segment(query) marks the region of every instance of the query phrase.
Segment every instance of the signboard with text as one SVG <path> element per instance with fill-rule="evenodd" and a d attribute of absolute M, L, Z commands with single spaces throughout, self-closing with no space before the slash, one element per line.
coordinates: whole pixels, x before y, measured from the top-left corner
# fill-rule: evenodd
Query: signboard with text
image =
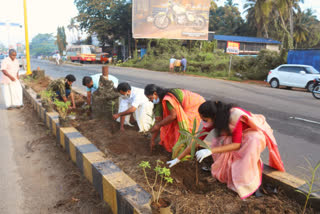
<path fill-rule="evenodd" d="M 132 23 L 133 38 L 162 38 L 173 39 L 196 40 L 208 40 L 208 32 L 209 16 L 210 0 L 133 0 L 132 11 L 133 16 Z"/>
<path fill-rule="evenodd" d="M 229 42 L 227 42 L 226 53 L 233 54 L 234 54 L 238 55 L 240 51 L 240 43 L 236 42 L 227 41 Z"/>

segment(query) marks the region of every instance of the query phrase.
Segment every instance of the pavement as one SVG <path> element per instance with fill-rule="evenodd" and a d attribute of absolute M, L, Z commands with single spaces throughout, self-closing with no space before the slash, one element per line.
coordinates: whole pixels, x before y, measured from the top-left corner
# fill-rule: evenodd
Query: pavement
<path fill-rule="evenodd" d="M 243 108 L 257 114 L 262 114 L 266 117 L 267 121 L 273 129 L 286 170 L 290 173 L 301 178 L 310 173 L 306 168 L 307 164 L 305 158 L 314 163 L 318 162 L 320 158 L 320 117 L 319 108 L 320 104 L 319 100 L 314 99 L 310 93 L 296 90 L 276 89 L 264 86 L 215 79 L 203 77 L 198 77 L 165 72 L 158 72 L 141 69 L 117 67 L 109 67 L 109 73 L 118 78 L 120 82 L 125 81 L 133 86 L 143 88 L 148 84 L 153 83 L 161 86 L 170 88 L 175 87 L 184 88 L 199 93 L 207 99 L 216 99 L 237 104 Z M 70 73 L 75 75 L 77 79 L 73 86 L 84 93 L 85 89 L 82 85 L 82 77 L 95 74 L 101 72 L 102 65 L 85 65 L 81 66 L 63 65 L 57 66 L 52 63 L 46 61 L 34 60 L 31 65 L 32 69 L 39 67 L 47 72 L 45 73 L 53 78 L 59 78 L 65 76 Z M 263 161 L 268 164 L 268 152 L 266 149 L 262 156 Z M 305 120 L 310 120 L 317 123 L 310 123 Z M 299 118 L 306 119 L 300 121 Z"/>
<path fill-rule="evenodd" d="M 45 213 L 56 214 L 89 213 L 95 214 L 106 213 L 111 213 L 110 208 L 106 204 L 102 203 L 100 198 L 89 181 L 82 177 L 80 172 L 67 155 L 58 147 L 55 139 L 40 120 L 30 105 L 26 104 L 25 107 L 20 109 L 6 110 L 4 104 L 2 94 L 0 89 L 0 194 L 0 214 L 26 214 Z"/>
<path fill-rule="evenodd" d="M 17 170 L 17 164 L 14 158 L 14 146 L 13 135 L 18 134 L 13 131 L 9 129 L 10 122 L 8 117 L 9 115 L 4 105 L 2 94 L 0 92 L 0 116 L 1 120 L 0 125 L 0 161 L 0 213 L 6 214 L 7 213 L 13 213 L 18 214 L 23 213 L 23 209 L 21 208 L 24 198 L 22 190 L 18 182 L 21 178 L 21 177 Z M 14 112 L 11 113 L 14 114 Z"/>

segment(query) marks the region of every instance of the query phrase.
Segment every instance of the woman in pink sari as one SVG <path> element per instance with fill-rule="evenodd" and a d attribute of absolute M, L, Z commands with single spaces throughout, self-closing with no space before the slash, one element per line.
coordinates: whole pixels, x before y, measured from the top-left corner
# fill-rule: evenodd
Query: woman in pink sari
<path fill-rule="evenodd" d="M 269 152 L 269 165 L 278 170 L 285 171 L 272 130 L 265 120 L 264 116 L 251 113 L 233 105 L 220 102 L 207 101 L 199 107 L 199 114 L 204 123 L 205 127 L 211 127 L 215 132 L 215 136 L 212 141 L 211 150 L 207 149 L 202 149 L 196 153 L 197 160 L 201 162 L 205 158 L 212 155 L 214 162 L 211 167 L 212 176 L 221 182 L 226 183 L 229 188 L 238 193 L 241 199 L 247 198 L 257 190 L 261 184 L 262 177 L 263 163 L 260 157 L 261 153 L 267 145 Z M 184 152 L 178 157 L 179 161 L 188 152 Z"/>

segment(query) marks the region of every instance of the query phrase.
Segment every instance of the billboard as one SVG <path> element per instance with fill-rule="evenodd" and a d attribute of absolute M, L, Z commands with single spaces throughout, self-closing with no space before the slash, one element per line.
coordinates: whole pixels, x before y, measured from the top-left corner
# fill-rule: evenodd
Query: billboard
<path fill-rule="evenodd" d="M 236 42 L 234 42 L 228 41 L 227 44 L 226 53 L 233 54 L 239 54 L 240 50 L 240 43 Z"/>
<path fill-rule="evenodd" d="M 133 38 L 163 38 L 172 39 L 195 40 L 208 40 L 208 32 L 209 16 L 210 0 L 133 0 L 132 12 L 133 16 L 132 21 Z"/>

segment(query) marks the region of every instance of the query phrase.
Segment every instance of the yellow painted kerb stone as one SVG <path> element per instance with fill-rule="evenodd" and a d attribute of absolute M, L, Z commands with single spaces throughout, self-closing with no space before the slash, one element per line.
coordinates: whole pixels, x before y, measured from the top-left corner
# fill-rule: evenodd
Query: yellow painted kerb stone
<path fill-rule="evenodd" d="M 70 139 L 69 144 L 70 153 L 72 161 L 75 162 L 76 162 L 76 146 L 91 144 L 91 143 L 88 139 L 84 137 L 79 137 L 81 138 L 74 138 Z"/>

